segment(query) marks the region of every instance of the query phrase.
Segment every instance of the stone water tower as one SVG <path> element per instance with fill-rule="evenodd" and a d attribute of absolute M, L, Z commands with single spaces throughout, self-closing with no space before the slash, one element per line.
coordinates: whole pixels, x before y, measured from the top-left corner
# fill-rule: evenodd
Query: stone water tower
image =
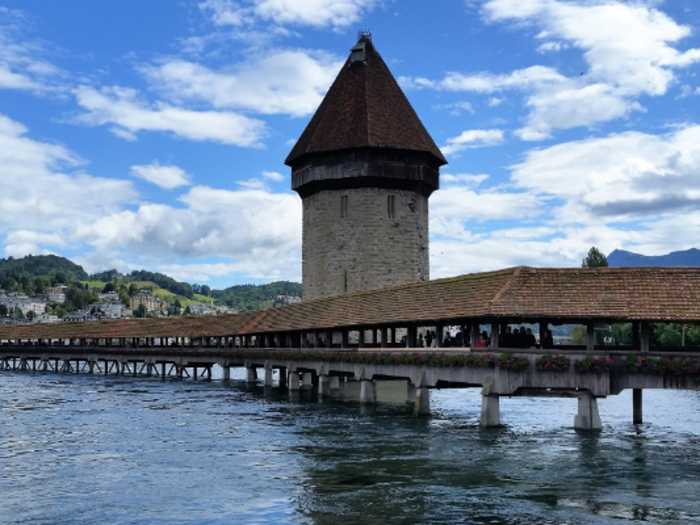
<path fill-rule="evenodd" d="M 369 33 L 363 32 L 343 67 L 308 125 L 285 161 L 292 169 L 292 188 L 302 197 L 303 211 L 302 275 L 304 300 L 425 280 L 429 279 L 428 199 L 433 191 L 439 188 L 439 168 L 446 160 L 424 127 L 399 86 L 373 45 Z"/>

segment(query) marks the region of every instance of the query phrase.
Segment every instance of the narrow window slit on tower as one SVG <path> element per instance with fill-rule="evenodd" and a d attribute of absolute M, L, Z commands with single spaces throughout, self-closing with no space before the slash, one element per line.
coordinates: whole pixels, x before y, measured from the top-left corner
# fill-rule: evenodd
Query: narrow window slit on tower
<path fill-rule="evenodd" d="M 341 218 L 347 218 L 348 216 L 348 196 L 341 196 Z"/>
<path fill-rule="evenodd" d="M 393 219 L 394 217 L 395 219 L 395 196 L 391 195 L 387 197 L 387 207 L 388 217 Z"/>

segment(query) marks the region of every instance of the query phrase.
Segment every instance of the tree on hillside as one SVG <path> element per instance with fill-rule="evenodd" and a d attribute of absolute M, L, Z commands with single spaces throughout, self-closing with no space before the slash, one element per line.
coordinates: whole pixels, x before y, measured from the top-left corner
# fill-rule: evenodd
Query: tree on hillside
<path fill-rule="evenodd" d="M 607 257 L 603 254 L 595 247 L 591 247 L 586 257 L 582 262 L 582 268 L 606 267 L 608 266 Z"/>
<path fill-rule="evenodd" d="M 8 315 L 8 310 L 6 305 L 2 304 L 0 304 L 0 317 L 4 317 Z"/>
<path fill-rule="evenodd" d="M 141 318 L 145 318 L 147 313 L 147 309 L 143 303 L 139 304 L 135 312 L 134 313 L 135 317 Z"/>
<path fill-rule="evenodd" d="M 111 292 L 116 291 L 114 284 L 112 282 L 108 282 L 103 288 L 101 293 L 105 294 Z"/>

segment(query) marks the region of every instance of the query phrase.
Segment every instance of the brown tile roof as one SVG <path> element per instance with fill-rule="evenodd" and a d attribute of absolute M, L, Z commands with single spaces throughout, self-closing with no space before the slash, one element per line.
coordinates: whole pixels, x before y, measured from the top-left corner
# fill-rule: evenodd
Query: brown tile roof
<path fill-rule="evenodd" d="M 700 321 L 700 267 L 651 267 L 568 269 L 545 269 L 521 267 L 509 287 L 492 306 L 491 313 L 495 315 L 512 316 L 544 316 L 552 318 L 613 318 L 621 320 L 692 321 Z"/>
<path fill-rule="evenodd" d="M 314 153 L 324 153 L 357 148 L 388 148 L 431 153 L 442 164 L 446 164 L 444 157 L 430 136 L 381 57 L 369 39 L 365 44 L 366 58 L 363 62 L 353 63 L 348 59 L 330 88 L 318 109 L 285 161 L 290 166 L 300 157 Z"/>
<path fill-rule="evenodd" d="M 156 319 L 8 326 L 0 327 L 0 339 L 24 339 L 122 337 L 180 337 L 223 336 L 303 330 L 316 330 L 385 325 L 399 326 L 414 322 L 430 325 L 438 322 L 455 323 L 469 319 L 558 320 L 579 321 L 590 320 L 700 322 L 700 268 L 620 268 L 564 269 L 515 267 L 498 271 L 472 274 L 326 298 L 254 312 L 229 315 Z"/>

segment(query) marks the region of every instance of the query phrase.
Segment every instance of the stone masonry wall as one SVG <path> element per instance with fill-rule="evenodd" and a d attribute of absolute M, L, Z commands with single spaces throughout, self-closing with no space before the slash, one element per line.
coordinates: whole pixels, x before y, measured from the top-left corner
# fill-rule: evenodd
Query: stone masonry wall
<path fill-rule="evenodd" d="M 304 300 L 425 280 L 429 279 L 428 220 L 428 199 L 413 191 L 370 188 L 321 191 L 303 199 L 303 288 Z M 341 197 L 347 197 L 347 217 L 341 217 Z M 389 217 L 388 196 L 394 196 L 394 217 Z"/>

